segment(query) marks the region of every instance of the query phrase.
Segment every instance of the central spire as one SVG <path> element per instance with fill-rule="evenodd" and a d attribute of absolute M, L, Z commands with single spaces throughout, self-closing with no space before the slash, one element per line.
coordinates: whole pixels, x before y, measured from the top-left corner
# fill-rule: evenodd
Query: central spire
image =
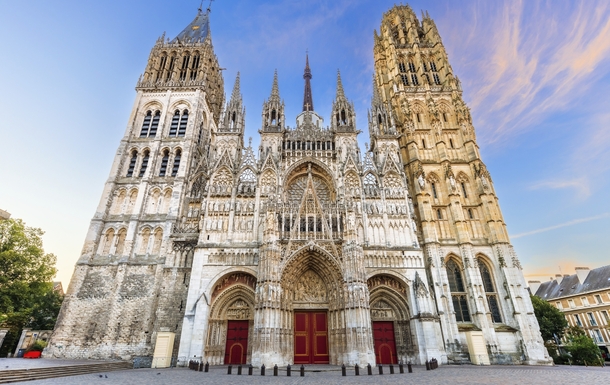
<path fill-rule="evenodd" d="M 303 77 L 305 80 L 304 98 L 303 103 L 303 111 L 312 111 L 314 110 L 312 94 L 310 81 L 312 77 L 311 70 L 309 66 L 308 53 L 306 55 L 306 64 Z"/>

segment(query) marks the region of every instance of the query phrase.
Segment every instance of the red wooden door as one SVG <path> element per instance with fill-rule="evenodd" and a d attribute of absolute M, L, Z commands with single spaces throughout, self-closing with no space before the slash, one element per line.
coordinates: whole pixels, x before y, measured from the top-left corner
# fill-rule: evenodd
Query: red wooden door
<path fill-rule="evenodd" d="M 373 331 L 375 355 L 377 364 L 397 364 L 394 330 L 394 325 L 392 321 L 373 321 Z"/>
<path fill-rule="evenodd" d="M 225 364 L 246 364 L 247 352 L 248 332 L 249 322 L 248 320 L 242 321 L 232 321 L 228 321 L 225 355 Z"/>
<path fill-rule="evenodd" d="M 295 312 L 294 333 L 294 364 L 329 364 L 328 342 L 327 312 Z"/>

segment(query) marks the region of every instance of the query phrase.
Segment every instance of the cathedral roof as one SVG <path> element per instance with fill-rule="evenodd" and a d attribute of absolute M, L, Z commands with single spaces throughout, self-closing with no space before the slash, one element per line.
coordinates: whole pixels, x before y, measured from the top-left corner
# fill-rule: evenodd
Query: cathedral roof
<path fill-rule="evenodd" d="M 210 34 L 209 16 L 209 12 L 203 13 L 201 9 L 199 9 L 198 13 L 194 20 L 175 38 L 170 42 L 197 42 L 204 41 Z"/>

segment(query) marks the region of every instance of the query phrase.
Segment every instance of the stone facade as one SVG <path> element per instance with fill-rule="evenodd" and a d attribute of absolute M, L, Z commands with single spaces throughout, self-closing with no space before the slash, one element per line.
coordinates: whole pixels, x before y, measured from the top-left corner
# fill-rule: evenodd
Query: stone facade
<path fill-rule="evenodd" d="M 480 333 L 481 351 L 493 363 L 549 363 L 517 258 L 509 242 L 489 173 L 480 159 L 469 113 L 434 24 L 427 15 L 420 24 L 409 6 L 396 6 L 383 17 L 381 33 L 375 35 L 375 73 L 369 123 L 370 147 L 362 154 L 357 142 L 356 111 L 345 95 L 339 73 L 329 126 L 314 110 L 308 60 L 306 65 L 303 109 L 293 127 L 288 127 L 276 73 L 261 115 L 261 142 L 257 151 L 244 142 L 245 116 L 238 75 L 230 99 L 223 108 L 223 82 L 210 40 L 208 14 L 201 13 L 175 40 L 160 39 L 152 50 L 147 69 L 138 83 L 135 105 L 70 285 L 48 351 L 57 357 L 122 358 L 152 356 L 158 332 L 175 332 L 174 354 L 182 359 L 197 357 L 216 365 L 230 361 L 229 341 L 242 338 L 245 360 L 257 366 L 294 363 L 301 336 L 296 315 L 316 314 L 325 327 L 314 331 L 330 364 L 363 365 L 381 360 L 386 347 L 390 360 L 420 363 L 435 357 L 441 362 L 468 361 L 473 347 L 466 344 L 471 333 Z M 231 324 L 244 329 L 238 338 Z"/>

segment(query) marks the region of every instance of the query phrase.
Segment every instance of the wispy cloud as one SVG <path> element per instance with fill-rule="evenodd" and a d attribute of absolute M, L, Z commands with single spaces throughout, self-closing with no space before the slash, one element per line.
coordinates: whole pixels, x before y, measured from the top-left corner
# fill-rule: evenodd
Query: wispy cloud
<path fill-rule="evenodd" d="M 577 219 L 560 224 L 543 228 L 538 229 L 527 232 L 521 233 L 511 236 L 512 239 L 515 239 L 523 237 L 541 233 L 550 231 L 561 228 L 583 223 L 610 217 L 610 213 L 606 213 L 591 217 Z"/>
<path fill-rule="evenodd" d="M 572 3 L 513 1 L 498 7 L 496 2 L 478 2 L 468 11 L 474 13 L 472 25 L 459 27 L 466 30 L 461 33 L 447 34 L 449 46 L 459 56 L 461 50 L 473 50 L 475 46 L 479 55 L 469 55 L 474 61 L 460 63 L 471 72 L 463 77 L 469 84 L 464 87 L 475 91 L 470 96 L 472 109 L 478 112 L 478 128 L 481 140 L 488 143 L 500 143 L 509 137 L 535 128 L 535 124 L 555 112 L 578 104 L 579 98 L 594 87 L 594 80 L 610 72 L 610 3 L 601 1 Z"/>
<path fill-rule="evenodd" d="M 580 197 L 585 198 L 591 195 L 591 191 L 588 177 L 582 176 L 573 179 L 555 180 L 541 181 L 534 184 L 529 187 L 533 190 L 544 189 L 575 189 Z"/>

